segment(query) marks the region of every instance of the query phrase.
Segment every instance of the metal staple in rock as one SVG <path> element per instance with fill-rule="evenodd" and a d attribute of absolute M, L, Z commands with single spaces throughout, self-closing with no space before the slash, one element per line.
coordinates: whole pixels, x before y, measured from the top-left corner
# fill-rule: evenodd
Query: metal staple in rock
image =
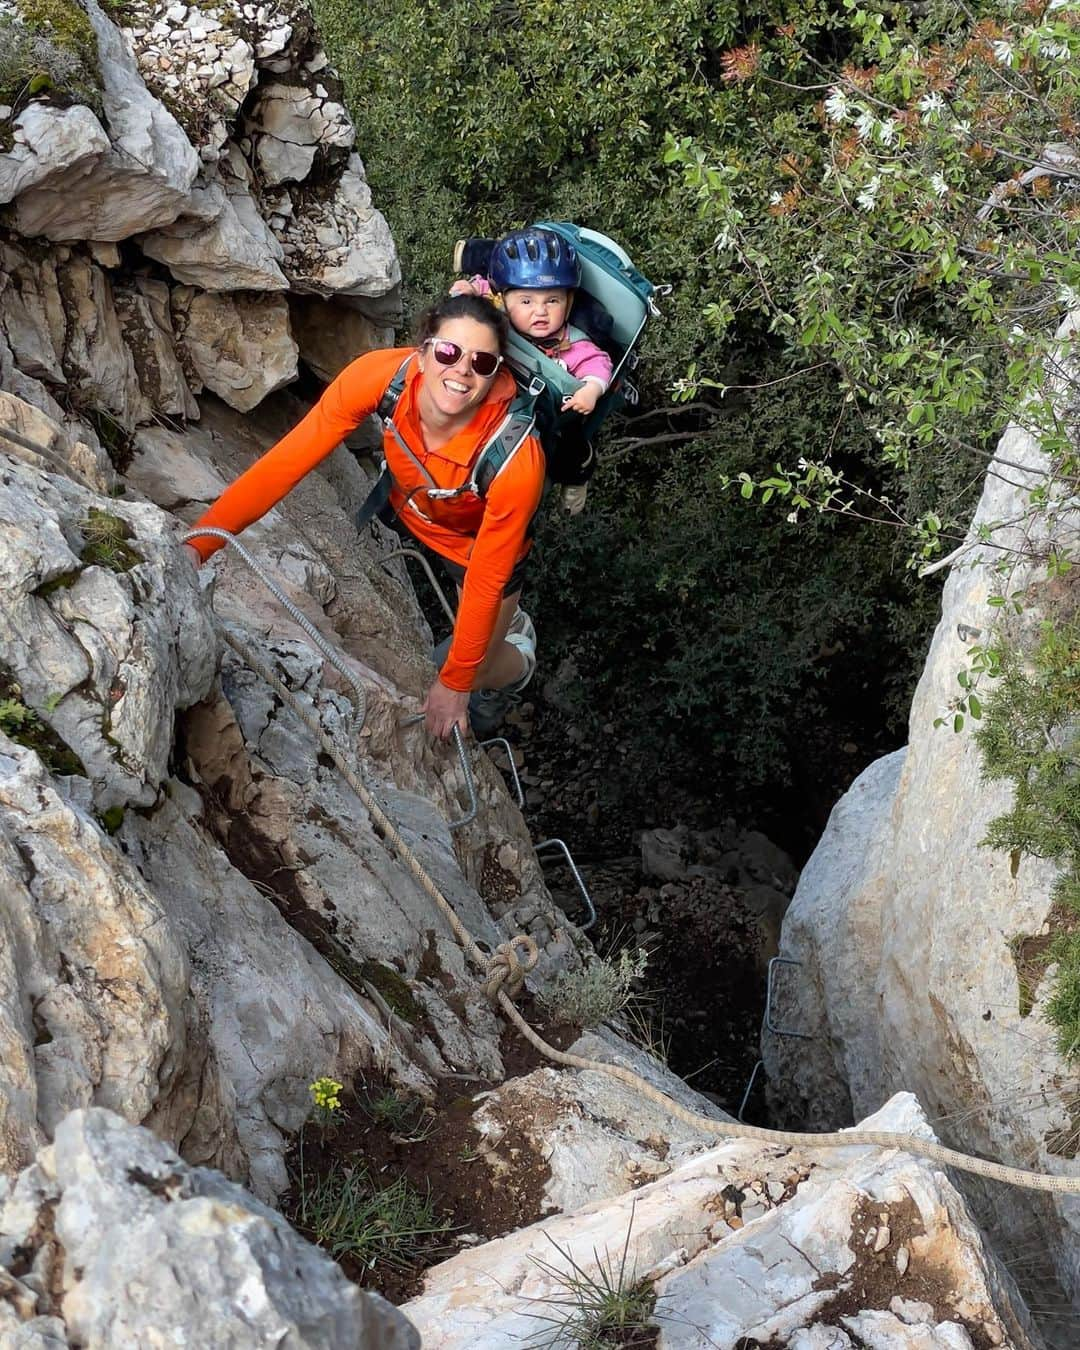
<path fill-rule="evenodd" d="M 226 631 L 226 641 L 261 679 L 265 680 L 293 710 L 331 758 L 411 874 L 440 910 L 464 950 L 485 975 L 484 987 L 494 991 L 494 999 L 508 1020 L 542 1056 L 565 1067 L 602 1073 L 615 1078 L 694 1129 L 713 1136 L 751 1139 L 765 1144 L 804 1148 L 872 1146 L 901 1150 L 948 1167 L 1013 1186 L 1058 1195 L 1080 1196 L 1080 1178 L 1043 1173 L 978 1158 L 915 1135 L 885 1131 L 853 1129 L 823 1133 L 784 1131 L 703 1117 L 681 1106 L 633 1072 L 621 1066 L 584 1057 L 552 1047 L 527 1023 L 503 987 L 518 959 L 515 948 L 521 945 L 528 952 L 532 938 L 518 933 L 491 958 L 486 956 L 369 788 L 324 729 L 318 719 L 248 645 Z M 356 687 L 355 680 L 334 651 L 248 554 L 245 561 L 316 643 L 323 655 Z M 203 533 L 221 538 L 245 554 L 229 532 L 207 529 L 189 532 L 184 541 Z"/>

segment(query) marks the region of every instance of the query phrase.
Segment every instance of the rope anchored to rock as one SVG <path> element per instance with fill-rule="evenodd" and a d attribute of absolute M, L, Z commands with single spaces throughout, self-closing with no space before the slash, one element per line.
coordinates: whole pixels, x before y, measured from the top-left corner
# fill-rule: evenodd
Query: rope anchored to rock
<path fill-rule="evenodd" d="M 698 1115 L 677 1103 L 629 1069 L 556 1049 L 545 1041 L 526 1021 L 511 999 L 538 958 L 535 941 L 527 934 L 516 934 L 489 957 L 481 949 L 372 792 L 362 780 L 358 769 L 326 732 L 318 719 L 244 641 L 226 632 L 226 641 L 260 678 L 270 685 L 313 733 L 322 749 L 328 754 L 412 876 L 435 903 L 468 956 L 484 975 L 481 985 L 520 1034 L 546 1059 L 565 1067 L 602 1073 L 614 1077 L 697 1131 L 723 1138 L 744 1138 L 771 1145 L 805 1148 L 869 1146 L 897 1149 L 958 1170 L 1014 1186 L 1052 1194 L 1080 1196 L 1080 1176 L 1053 1175 L 1010 1166 L 975 1157 L 913 1134 L 853 1129 L 818 1134 L 776 1130 Z M 326 659 L 356 688 L 357 682 L 337 652 L 327 644 L 296 607 L 227 532 L 207 529 L 191 532 L 183 542 L 202 533 L 212 534 L 234 547 L 293 618 L 309 633 Z M 526 953 L 524 962 L 518 955 L 518 947 Z"/>
<path fill-rule="evenodd" d="M 499 944 L 488 963 L 487 978 L 482 985 L 485 995 L 493 1002 L 497 1002 L 500 992 L 504 992 L 511 999 L 515 998 L 522 988 L 526 974 L 534 970 L 539 958 L 539 951 L 535 941 L 529 934 L 519 934 L 507 942 Z M 520 946 L 525 951 L 525 961 L 519 958 L 516 949 Z"/>

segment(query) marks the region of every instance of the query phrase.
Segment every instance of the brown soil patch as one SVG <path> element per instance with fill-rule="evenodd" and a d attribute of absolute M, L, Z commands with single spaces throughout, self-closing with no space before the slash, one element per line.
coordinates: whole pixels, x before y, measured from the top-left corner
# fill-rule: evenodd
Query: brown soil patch
<path fill-rule="evenodd" d="M 866 1196 L 852 1214 L 852 1231 L 848 1244 L 857 1259 L 845 1274 L 829 1273 L 814 1283 L 817 1290 L 836 1288 L 838 1294 L 819 1309 L 809 1324 L 840 1325 L 840 1319 L 867 1310 L 886 1310 L 895 1296 L 931 1305 L 937 1322 L 952 1321 L 964 1327 L 977 1350 L 991 1350 L 992 1344 L 981 1324 L 963 1320 L 949 1301 L 955 1285 L 950 1272 L 936 1268 L 918 1257 L 911 1243 L 926 1233 L 918 1208 L 909 1196 L 899 1203 L 878 1202 Z M 887 1248 L 875 1253 L 870 1231 L 879 1230 L 885 1223 L 891 1236 Z M 896 1256 L 902 1246 L 909 1252 L 909 1266 L 901 1277 L 896 1266 Z"/>
<path fill-rule="evenodd" d="M 471 1081 L 466 1092 L 460 1080 L 443 1080 L 434 1102 L 426 1104 L 399 1091 L 400 1117 L 389 1122 L 379 1114 L 381 1104 L 394 1093 L 393 1085 L 372 1071 L 342 1095 L 344 1118 L 330 1131 L 309 1122 L 303 1132 L 303 1170 L 309 1186 L 341 1165 L 362 1164 L 377 1184 L 388 1185 L 402 1177 L 419 1193 L 430 1197 L 435 1213 L 449 1225 L 449 1232 L 426 1242 L 414 1262 L 403 1268 L 379 1261 L 370 1269 L 343 1254 L 338 1259 L 345 1273 L 358 1284 L 374 1289 L 393 1302 L 403 1302 L 419 1291 L 424 1270 L 476 1241 L 494 1238 L 529 1225 L 551 1211 L 544 1203 L 543 1192 L 551 1171 L 532 1141 L 536 1119 L 535 1103 L 508 1098 L 499 1115 L 501 1134 L 484 1141 L 471 1120 L 482 1096 L 495 1084 Z M 299 1137 L 287 1158 L 292 1185 L 282 1202 L 283 1211 L 301 1232 Z M 502 1041 L 507 1069 L 528 1072 L 537 1053 L 520 1038 L 507 1031 Z M 554 1030 L 554 1040 L 567 1043 L 578 1034 L 575 1029 Z"/>
<path fill-rule="evenodd" d="M 1009 943 L 1017 973 L 1019 990 L 1019 1011 L 1022 1018 L 1028 1016 L 1033 1008 L 1039 985 L 1052 958 L 1051 949 L 1057 937 L 1075 932 L 1080 925 L 1080 916 L 1059 902 L 1055 902 L 1047 917 L 1049 933 L 1034 935 L 1017 935 Z"/>

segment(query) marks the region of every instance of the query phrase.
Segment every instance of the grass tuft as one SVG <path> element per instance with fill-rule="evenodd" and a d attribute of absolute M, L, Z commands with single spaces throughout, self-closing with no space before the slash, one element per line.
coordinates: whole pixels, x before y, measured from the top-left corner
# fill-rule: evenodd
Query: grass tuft
<path fill-rule="evenodd" d="M 653 1320 L 657 1297 L 650 1280 L 636 1278 L 634 1271 L 627 1268 L 632 1218 L 618 1262 L 607 1251 L 602 1258 L 594 1251 L 595 1271 L 586 1269 L 576 1261 L 570 1251 L 549 1238 L 565 1264 L 564 1268 L 533 1257 L 538 1268 L 557 1282 L 563 1292 L 540 1300 L 553 1311 L 529 1315 L 549 1324 L 550 1329 L 528 1344 L 533 1347 L 575 1347 L 579 1350 L 607 1350 L 611 1347 L 638 1348 L 642 1350 L 655 1344 L 657 1330 Z"/>
<path fill-rule="evenodd" d="M 449 1222 L 438 1217 L 429 1196 L 420 1194 L 404 1177 L 382 1186 L 361 1163 L 336 1163 L 326 1175 L 311 1183 L 303 1172 L 302 1151 L 298 1203 L 294 1221 L 299 1229 L 336 1259 L 350 1258 L 366 1271 L 373 1271 L 380 1265 L 405 1270 L 422 1259 L 430 1259 L 431 1249 L 449 1229 Z"/>

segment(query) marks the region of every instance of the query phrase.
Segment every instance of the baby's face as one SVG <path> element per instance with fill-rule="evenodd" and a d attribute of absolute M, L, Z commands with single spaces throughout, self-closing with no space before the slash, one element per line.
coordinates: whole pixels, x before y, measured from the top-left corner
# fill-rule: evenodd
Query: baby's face
<path fill-rule="evenodd" d="M 531 339 L 537 339 L 557 333 L 565 322 L 569 304 L 569 292 L 565 289 L 554 288 L 550 289 L 512 289 L 503 293 L 503 303 L 510 322 L 516 331 Z"/>

